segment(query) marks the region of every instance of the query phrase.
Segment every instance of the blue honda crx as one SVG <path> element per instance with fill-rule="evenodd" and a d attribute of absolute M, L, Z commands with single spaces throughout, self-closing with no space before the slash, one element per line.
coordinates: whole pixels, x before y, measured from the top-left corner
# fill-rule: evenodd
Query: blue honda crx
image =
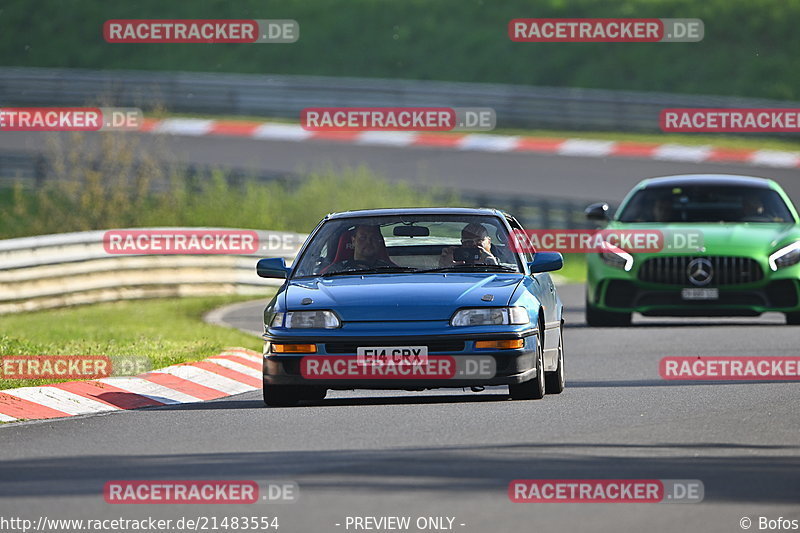
<path fill-rule="evenodd" d="M 492 209 L 454 208 L 411 208 L 352 211 L 327 215 L 308 237 L 291 267 L 281 258 L 261 259 L 256 266 L 259 277 L 286 279 L 264 311 L 263 397 L 269 406 L 291 406 L 304 400 L 319 401 L 331 390 L 374 389 L 419 390 L 450 387 L 482 390 L 484 386 L 507 385 L 512 399 L 541 399 L 545 393 L 558 394 L 564 389 L 563 306 L 549 272 L 563 267 L 562 255 L 554 252 L 532 252 L 515 245 L 514 235 L 524 230 L 511 215 Z"/>

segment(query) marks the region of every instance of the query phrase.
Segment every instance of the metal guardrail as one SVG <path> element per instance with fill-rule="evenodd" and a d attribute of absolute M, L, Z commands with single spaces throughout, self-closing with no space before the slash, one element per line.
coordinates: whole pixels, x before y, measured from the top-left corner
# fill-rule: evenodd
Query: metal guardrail
<path fill-rule="evenodd" d="M 755 108 L 759 107 L 800 108 L 799 102 L 762 99 L 589 89 L 412 80 L 280 75 L 261 75 L 171 72 L 0 67 L 0 101 L 5 105 L 59 106 L 96 104 L 144 108 L 164 107 L 173 112 L 203 113 L 297 118 L 303 108 L 311 106 L 423 106 L 492 107 L 496 110 L 498 127 L 508 127 L 655 132 L 659 131 L 659 112 L 667 107 Z"/>
<path fill-rule="evenodd" d="M 296 233 L 257 231 L 262 248 L 259 253 L 247 255 L 115 255 L 107 253 L 103 245 L 104 230 L 0 240 L 0 314 L 44 309 L 80 304 L 143 298 L 228 294 L 262 294 L 265 287 L 280 285 L 278 281 L 258 277 L 254 269 L 257 259 L 263 257 L 285 257 L 288 261 L 294 258 L 306 236 Z M 139 230 L 153 229 L 186 230 L 207 229 L 211 230 L 232 228 L 135 228 Z"/>

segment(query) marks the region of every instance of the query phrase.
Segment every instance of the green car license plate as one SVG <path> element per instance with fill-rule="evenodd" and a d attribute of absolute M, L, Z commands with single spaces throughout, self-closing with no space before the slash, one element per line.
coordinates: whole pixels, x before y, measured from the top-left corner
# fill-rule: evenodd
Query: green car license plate
<path fill-rule="evenodd" d="M 719 299 L 719 292 L 718 288 L 684 288 L 681 292 L 682 299 L 687 300 L 715 300 Z"/>

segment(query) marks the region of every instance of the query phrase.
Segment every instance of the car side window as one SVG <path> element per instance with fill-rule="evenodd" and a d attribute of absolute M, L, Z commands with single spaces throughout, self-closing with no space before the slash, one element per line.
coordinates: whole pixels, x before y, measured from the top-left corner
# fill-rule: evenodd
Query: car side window
<path fill-rule="evenodd" d="M 512 232 L 517 233 L 524 234 L 524 230 L 520 224 L 516 219 L 507 216 L 507 220 L 512 229 Z M 523 246 L 521 250 L 520 250 L 523 256 L 526 263 L 534 260 L 533 254 L 529 248 Z M 514 245 L 513 241 L 509 244 L 513 249 Z"/>

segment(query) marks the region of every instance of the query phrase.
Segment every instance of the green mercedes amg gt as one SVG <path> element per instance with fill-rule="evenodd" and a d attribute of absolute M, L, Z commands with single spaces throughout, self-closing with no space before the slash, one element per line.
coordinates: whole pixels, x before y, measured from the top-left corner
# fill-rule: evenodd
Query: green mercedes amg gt
<path fill-rule="evenodd" d="M 757 316 L 764 312 L 775 311 L 784 313 L 788 324 L 800 325 L 800 218 L 790 199 L 775 181 L 762 178 L 728 175 L 680 175 L 643 180 L 627 195 L 613 217 L 609 216 L 607 203 L 591 204 L 585 211 L 587 217 L 613 231 L 625 230 L 660 231 L 664 240 L 660 250 L 630 252 L 615 245 L 587 255 L 586 321 L 590 326 L 622 326 L 630 324 L 632 311 L 648 316 Z"/>

